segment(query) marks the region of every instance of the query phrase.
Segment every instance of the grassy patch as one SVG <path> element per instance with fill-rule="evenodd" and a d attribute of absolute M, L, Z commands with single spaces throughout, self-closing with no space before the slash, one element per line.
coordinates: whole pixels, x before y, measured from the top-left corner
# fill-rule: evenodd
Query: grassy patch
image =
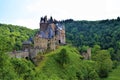
<path fill-rule="evenodd" d="M 80 55 L 77 53 L 79 53 L 76 49 L 72 47 L 67 45 L 68 46 L 62 46 L 57 49 L 58 50 L 52 51 L 51 52 L 44 55 L 44 59 L 40 62 L 38 66 L 36 67 L 37 75 L 40 76 L 42 80 L 50 79 L 54 80 L 58 79 L 56 80 L 60 80 L 63 79 L 61 80 L 68 79 L 66 80 L 72 79 L 74 78 L 75 80 L 76 75 L 74 75 L 77 69 L 78 67 L 79 69 L 80 63 Z M 61 66 L 58 62 L 57 64 L 56 58 L 58 55 L 58 54 L 63 48 L 66 49 L 68 55 L 70 59 L 70 63 L 66 65 L 64 66 L 66 67 L 61 67 Z"/>
<path fill-rule="evenodd" d="M 108 77 L 108 78 L 102 80 L 120 80 L 120 66 L 119 66 L 111 72 L 110 73 Z"/>

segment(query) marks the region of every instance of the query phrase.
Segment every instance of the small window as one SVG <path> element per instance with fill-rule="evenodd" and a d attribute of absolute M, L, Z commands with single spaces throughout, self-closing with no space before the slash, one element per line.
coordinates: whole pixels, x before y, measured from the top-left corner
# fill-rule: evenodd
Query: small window
<path fill-rule="evenodd" d="M 59 45 L 61 42 L 61 40 L 59 40 Z"/>

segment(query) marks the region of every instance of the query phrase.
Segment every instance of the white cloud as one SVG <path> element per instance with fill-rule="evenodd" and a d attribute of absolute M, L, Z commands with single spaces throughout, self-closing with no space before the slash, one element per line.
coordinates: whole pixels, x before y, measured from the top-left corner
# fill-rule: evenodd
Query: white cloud
<path fill-rule="evenodd" d="M 24 5 L 20 4 L 19 7 L 22 6 L 23 9 L 18 12 L 12 14 L 16 15 L 12 17 L 8 20 L 9 21 L 8 23 L 25 26 L 29 28 L 35 29 L 33 28 L 39 28 L 39 25 L 40 17 L 47 15 L 48 17 L 53 16 L 53 18 L 57 19 L 58 20 L 68 19 L 71 18 L 75 20 L 98 20 L 110 18 L 115 18 L 120 15 L 120 4 L 119 6 L 120 0 L 26 0 L 24 3 Z M 3 21 L 5 21 L 8 22 L 5 20 Z M 7 14 L 6 16 L 8 16 Z M 6 19 L 8 19 L 7 17 Z M 16 19 L 13 19 L 14 18 Z"/>
<path fill-rule="evenodd" d="M 24 26 L 32 29 L 36 29 L 39 28 L 39 24 L 38 21 L 37 21 L 33 19 L 18 19 L 12 22 L 14 23 L 12 24 L 17 25 Z"/>
<path fill-rule="evenodd" d="M 39 28 L 39 23 L 38 25 L 40 17 L 47 15 L 48 17 L 53 16 L 53 18 L 59 19 L 58 20 L 71 18 L 77 20 L 98 20 L 110 18 L 116 17 L 117 14 L 117 17 L 120 13 L 120 9 L 119 11 L 118 6 L 119 8 L 118 3 L 119 0 L 31 0 L 31 3 L 27 4 L 25 10 L 26 8 L 26 12 L 28 12 L 28 15 L 29 19 L 25 19 L 19 20 L 15 23 L 19 23 L 32 28 Z M 31 15 L 32 16 L 33 16 L 37 19 L 32 19 Z M 35 26 L 37 27 L 34 27 Z"/>
<path fill-rule="evenodd" d="M 38 14 L 42 16 L 46 15 L 51 16 L 52 14 L 54 18 L 55 15 L 55 18 L 62 19 L 72 18 L 75 19 L 79 20 L 82 19 L 95 19 L 99 18 L 100 20 L 101 16 L 103 19 L 103 14 L 105 14 L 105 7 L 106 1 L 104 0 L 37 0 L 37 1 L 30 4 L 26 7 L 29 12 L 31 13 Z"/>
<path fill-rule="evenodd" d="M 111 12 L 116 11 L 120 11 L 120 0 L 107 0 L 107 5 L 106 3 L 108 13 L 110 10 Z"/>

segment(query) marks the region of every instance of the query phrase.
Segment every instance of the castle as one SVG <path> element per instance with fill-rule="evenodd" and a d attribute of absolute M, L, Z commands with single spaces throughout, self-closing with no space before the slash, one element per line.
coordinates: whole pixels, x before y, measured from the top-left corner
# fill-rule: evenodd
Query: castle
<path fill-rule="evenodd" d="M 55 50 L 58 45 L 61 44 L 65 44 L 65 29 L 64 25 L 63 25 L 55 20 L 52 19 L 52 17 L 48 20 L 47 21 L 47 16 L 43 17 L 45 18 L 41 17 L 40 24 L 40 28 L 38 32 L 34 38 L 34 48 L 46 49 L 44 50 L 48 49 L 53 50 Z"/>
<path fill-rule="evenodd" d="M 32 58 L 36 57 L 39 52 L 45 52 L 47 50 L 54 50 L 58 47 L 57 46 L 66 44 L 65 37 L 65 26 L 59 22 L 55 20 L 54 21 L 52 17 L 49 18 L 51 19 L 47 19 L 47 16 L 43 17 L 41 17 L 40 22 L 40 26 L 39 30 L 34 37 L 33 40 L 34 44 L 33 42 L 33 46 L 30 45 L 32 44 L 30 40 L 28 41 L 24 41 L 23 44 L 23 50 L 21 51 L 15 51 L 11 52 L 10 56 L 12 57 L 25 58 L 34 59 Z"/>

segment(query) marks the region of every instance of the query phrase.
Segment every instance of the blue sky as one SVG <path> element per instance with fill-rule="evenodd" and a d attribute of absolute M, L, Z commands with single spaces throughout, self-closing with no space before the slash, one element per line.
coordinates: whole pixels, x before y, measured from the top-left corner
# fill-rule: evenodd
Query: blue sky
<path fill-rule="evenodd" d="M 120 0 L 0 0 L 0 23 L 3 23 L 17 25 L 25 26 L 29 28 L 34 29 L 39 28 L 39 25 L 40 17 L 47 15 L 48 17 L 53 16 L 53 18 L 57 19 L 58 20 L 62 20 L 71 18 L 75 20 L 98 20 L 107 19 L 118 18 L 116 17 L 120 16 Z"/>

